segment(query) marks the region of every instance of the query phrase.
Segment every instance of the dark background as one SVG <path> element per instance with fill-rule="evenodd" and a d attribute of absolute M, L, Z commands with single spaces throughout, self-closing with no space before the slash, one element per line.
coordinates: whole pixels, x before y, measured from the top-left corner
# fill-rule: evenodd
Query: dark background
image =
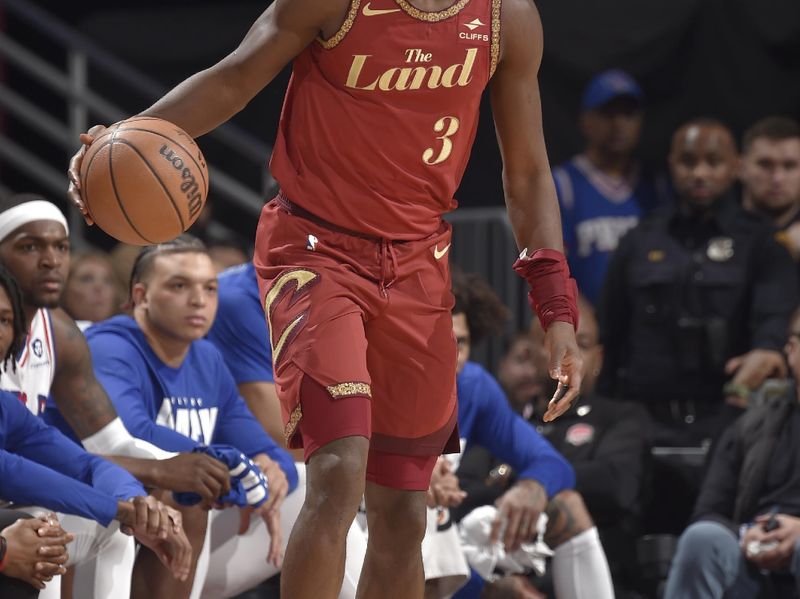
<path fill-rule="evenodd" d="M 694 116 L 715 116 L 729 123 L 738 134 L 763 115 L 780 113 L 800 118 L 800 0 L 540 0 L 538 4 L 544 24 L 545 52 L 541 75 L 545 131 L 552 163 L 558 163 L 582 148 L 576 121 L 581 90 L 592 74 L 610 67 L 623 67 L 639 79 L 648 96 L 648 112 L 641 152 L 646 161 L 660 167 L 671 132 L 683 121 Z M 99 44 L 138 67 L 167 87 L 220 59 L 237 44 L 251 23 L 269 3 L 246 1 L 215 2 L 136 0 L 66 2 L 41 0 L 35 3 L 70 23 Z M 485 101 L 472 158 L 457 198 L 462 206 L 502 205 L 499 156 L 489 109 Z M 288 76 L 288 69 L 234 120 L 270 146 L 274 140 L 282 98 Z M 91 72 L 91 84 L 133 114 L 149 105 L 152 99 L 118 88 L 99 72 Z M 59 60 L 64 51 L 6 16 L 5 29 L 20 34 L 43 54 Z M 10 69 L 4 75 L 10 84 L 24 94 L 38 94 L 38 87 Z M 256 224 L 233 211 L 221 214 L 248 236 Z M 257 188 L 260 182 L 256 167 L 238 173 L 234 163 L 231 173 Z M 6 170 L 0 174 L 13 188 L 35 187 L 35 182 L 20 180 Z M 224 152 L 200 140 L 211 161 L 226 163 Z M 7 119 L 4 127 L 10 134 L 24 135 L 23 130 Z M 52 159 L 66 161 L 61 151 Z"/>

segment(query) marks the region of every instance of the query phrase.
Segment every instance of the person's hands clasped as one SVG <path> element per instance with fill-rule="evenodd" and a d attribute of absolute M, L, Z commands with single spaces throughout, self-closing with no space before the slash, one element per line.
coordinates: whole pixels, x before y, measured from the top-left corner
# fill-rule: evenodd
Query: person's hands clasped
<path fill-rule="evenodd" d="M 752 540 L 757 540 L 763 545 L 777 543 L 774 548 L 762 551 L 752 556 L 746 555 L 748 559 L 762 569 L 776 571 L 788 568 L 795 551 L 795 547 L 800 538 L 800 518 L 781 514 L 774 516 L 778 523 L 778 527 L 770 531 L 763 531 L 763 525 L 773 516 L 769 515 L 760 516 L 756 520 L 757 524 L 749 529 L 748 533 L 754 529 L 758 529 L 758 533 L 754 533 Z M 745 542 L 749 539 L 746 533 Z"/>
<path fill-rule="evenodd" d="M 546 422 L 553 421 L 565 413 L 579 395 L 582 377 L 583 360 L 576 341 L 574 326 L 566 322 L 556 321 L 551 323 L 546 332 L 544 343 L 550 357 L 548 367 L 551 378 L 558 381 L 558 387 L 553 397 L 548 404 L 548 408 L 542 419 Z"/>
<path fill-rule="evenodd" d="M 176 579 L 186 580 L 190 572 L 192 549 L 184 531 L 180 512 L 151 496 L 137 496 L 126 502 L 119 502 L 117 519 L 121 524 L 120 531 L 135 536 L 138 541 L 153 551 L 165 566 L 169 568 Z"/>
<path fill-rule="evenodd" d="M 460 505 L 466 496 L 466 492 L 461 489 L 458 478 L 453 471 L 449 461 L 443 457 L 439 457 L 431 475 L 431 480 L 426 497 L 426 503 L 428 507 L 444 507 L 448 508 Z"/>
<path fill-rule="evenodd" d="M 543 486 L 536 481 L 529 479 L 523 479 L 518 482 L 508 491 L 495 502 L 498 509 L 497 516 L 492 526 L 490 539 L 492 543 L 497 542 L 502 534 L 502 541 L 507 551 L 512 552 L 518 549 L 522 543 L 527 542 L 536 535 L 539 516 L 546 509 L 547 501 L 547 495 Z"/>
<path fill-rule="evenodd" d="M 82 145 L 78 151 L 74 154 L 69 163 L 68 176 L 69 181 L 68 194 L 70 200 L 81 212 L 87 224 L 92 225 L 93 221 L 83 200 L 81 194 L 80 171 L 83 158 L 91 144 L 106 131 L 106 127 L 102 125 L 95 125 L 89 129 L 86 133 L 81 134 L 79 138 Z"/>
<path fill-rule="evenodd" d="M 55 576 L 64 574 L 66 570 L 65 565 L 68 559 L 67 544 L 73 540 L 74 536 L 64 531 L 54 514 L 50 513 L 39 518 L 21 519 L 4 529 L 0 533 L 7 541 L 4 575 L 22 580 L 40 590 Z"/>

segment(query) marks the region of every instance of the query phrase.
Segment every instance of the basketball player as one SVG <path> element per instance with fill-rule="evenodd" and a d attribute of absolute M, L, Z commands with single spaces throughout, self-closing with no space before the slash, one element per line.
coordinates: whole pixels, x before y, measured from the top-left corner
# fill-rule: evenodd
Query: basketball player
<path fill-rule="evenodd" d="M 225 444 L 234 446 L 264 468 L 272 498 L 257 510 L 263 519 L 247 520 L 247 535 L 237 536 L 240 524 L 238 510 L 213 511 L 209 543 L 205 546 L 191 596 L 227 597 L 239 594 L 279 571 L 283 527 L 287 536 L 303 502 L 292 494 L 286 503 L 282 498 L 297 487 L 297 474 L 291 457 L 267 435 L 245 405 L 220 354 L 211 343 L 203 339 L 213 322 L 217 305 L 217 281 L 215 267 L 203 243 L 187 234 L 167 243 L 145 248 L 134 264 L 130 282 L 134 317 L 118 316 L 90 328 L 86 333 L 96 376 L 109 393 L 126 427 L 138 438 L 149 440 L 165 451 L 190 451 L 202 444 Z M 158 575 L 158 570 L 146 579 L 148 591 L 167 598 L 183 596 L 192 588 L 191 578 L 182 590 L 180 583 Z M 194 546 L 198 554 L 204 546 L 202 535 Z M 209 558 L 208 549 L 213 544 L 216 548 Z"/>
<path fill-rule="evenodd" d="M 218 276 L 218 309 L 208 336 L 220 352 L 236 382 L 239 392 L 266 432 L 281 446 L 285 446 L 279 401 L 275 389 L 269 333 L 264 321 L 264 310 L 259 294 L 257 277 L 253 263 L 249 262 L 228 269 Z M 354 521 L 347 533 L 345 572 L 339 599 L 354 599 L 366 549 L 366 537 L 358 522 Z M 290 450 L 295 459 L 301 482 L 296 493 L 304 495 L 305 465 L 302 461 L 302 450 Z"/>
<path fill-rule="evenodd" d="M 20 324 L 28 338 L 12 367 L 0 375 L 0 388 L 17 393 L 33 414 L 40 414 L 47 401 L 52 403 L 46 419 L 78 438 L 91 453 L 109 456 L 123 455 L 146 459 L 131 459 L 123 466 L 149 487 L 196 493 L 202 497 L 205 506 L 209 507 L 230 489 L 228 468 L 208 455 L 185 453 L 174 456 L 146 442 L 133 438 L 125 428 L 92 371 L 90 354 L 84 338 L 72 319 L 57 307 L 69 267 L 69 241 L 66 219 L 54 205 L 37 196 L 20 194 L 0 203 L 0 260 L 19 283 L 23 298 L 24 321 Z M 90 576 L 95 578 L 86 582 L 86 593 L 95 592 L 97 597 L 128 595 L 130 586 L 130 569 L 133 565 L 135 547 L 129 538 L 82 518 L 68 516 L 62 521 L 65 529 L 77 535 L 70 554 L 70 564 L 84 564 L 97 554 L 121 571 L 127 568 L 128 575 L 115 575 L 113 567 L 100 565 Z M 42 594 L 48 598 L 58 596 L 58 585 L 52 582 Z"/>
<path fill-rule="evenodd" d="M 141 484 L 123 469 L 98 457 L 92 456 L 34 415 L 12 393 L 1 391 L 0 396 L 0 476 L 2 498 L 22 506 L 36 505 L 93 520 L 106 529 L 115 520 L 134 533 L 143 544 L 152 548 L 169 567 L 176 578 L 184 579 L 188 576 L 191 548 L 182 529 L 180 514 L 148 496 Z M 3 369 L 14 368 L 14 353 L 25 344 L 24 314 L 18 288 L 6 270 L 0 266 L 0 353 Z M 37 587 L 42 588 L 55 574 L 63 574 L 65 570 L 61 565 L 69 562 L 65 556 L 56 570 L 47 570 L 48 576 L 39 577 Z M 59 537 L 62 545 L 72 542 L 76 535 L 65 533 Z"/>
<path fill-rule="evenodd" d="M 424 592 L 420 545 L 425 529 L 425 494 L 438 453 L 457 449 L 454 350 L 447 256 L 451 231 L 440 215 L 456 206 L 452 196 L 462 176 L 475 133 L 481 95 L 491 77 L 495 120 L 502 150 L 507 204 L 521 254 L 515 269 L 534 285 L 531 298 L 545 328 L 552 375 L 569 388 L 562 401 L 553 401 L 545 418 L 553 419 L 568 409 L 580 386 L 580 359 L 575 340 L 575 291 L 563 254 L 557 203 L 543 140 L 537 74 L 542 52 L 541 22 L 532 0 L 497 0 L 319 0 L 278 0 L 265 11 L 236 50 L 214 66 L 191 77 L 142 114 L 169 120 L 197 138 L 238 113 L 291 59 L 295 64 L 271 166 L 282 193 L 264 208 L 258 230 L 255 262 L 272 338 L 275 373 L 289 447 L 303 447 L 308 470 L 307 499 L 288 545 L 282 579 L 282 594 L 293 599 L 336 597 L 341 583 L 347 530 L 365 493 L 370 535 L 358 596 L 417 598 Z M 87 215 L 77 183 L 85 145 L 70 162 L 72 200 Z M 87 144 L 104 129 L 97 126 L 81 139 Z"/>

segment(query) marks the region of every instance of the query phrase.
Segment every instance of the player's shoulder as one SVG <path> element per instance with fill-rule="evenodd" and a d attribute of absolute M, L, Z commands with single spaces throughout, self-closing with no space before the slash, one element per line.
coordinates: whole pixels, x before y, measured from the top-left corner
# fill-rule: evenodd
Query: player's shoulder
<path fill-rule="evenodd" d="M 95 324 L 87 329 L 85 334 L 88 344 L 93 348 L 102 346 L 103 352 L 112 351 L 116 353 L 126 353 L 129 347 L 139 346 L 147 342 L 137 323 L 132 317 L 125 315 L 118 315 Z"/>

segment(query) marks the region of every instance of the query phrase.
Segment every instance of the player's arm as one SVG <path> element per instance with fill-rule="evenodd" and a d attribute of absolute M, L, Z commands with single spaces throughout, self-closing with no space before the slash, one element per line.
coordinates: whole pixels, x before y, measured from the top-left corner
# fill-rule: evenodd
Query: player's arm
<path fill-rule="evenodd" d="M 503 160 L 503 180 L 507 209 L 518 247 L 527 249 L 528 257 L 541 248 L 563 251 L 561 225 L 557 198 L 544 142 L 538 75 L 543 50 L 541 21 L 533 0 L 504 0 L 501 21 L 501 57 L 491 84 L 491 100 L 499 145 Z M 544 420 L 552 420 L 565 412 L 579 392 L 581 379 L 581 361 L 574 335 L 573 325 L 556 319 L 547 329 L 545 342 L 550 352 L 550 376 L 560 373 L 559 384 L 570 387 L 562 401 L 552 401 Z"/>
<path fill-rule="evenodd" d="M 176 124 L 194 137 L 207 133 L 229 119 L 238 112 L 296 56 L 319 36 L 333 35 L 343 21 L 349 6 L 348 0 L 276 0 L 256 21 L 237 48 L 215 65 L 190 77 L 172 90 L 143 114 L 162 118 Z"/>
<path fill-rule="evenodd" d="M 51 389 L 51 393 L 61 413 L 80 440 L 96 433 L 114 421 L 118 417 L 115 408 L 103 389 L 96 379 L 93 371 L 91 355 L 85 339 L 73 320 L 60 310 L 51 311 L 56 355 L 56 369 Z"/>

